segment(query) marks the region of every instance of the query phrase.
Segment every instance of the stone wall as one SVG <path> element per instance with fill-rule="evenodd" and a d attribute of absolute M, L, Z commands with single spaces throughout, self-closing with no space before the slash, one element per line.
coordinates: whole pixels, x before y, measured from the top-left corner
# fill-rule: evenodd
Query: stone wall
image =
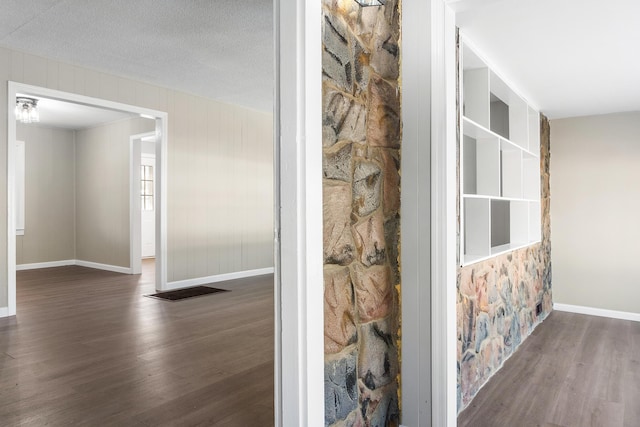
<path fill-rule="evenodd" d="M 549 121 L 541 115 L 541 183 L 542 239 L 541 243 L 458 269 L 457 286 L 457 311 L 458 409 L 466 407 L 482 386 L 532 331 L 552 310 L 551 284 L 550 205 L 549 166 L 550 154 Z"/>
<path fill-rule="evenodd" d="M 398 344 L 400 279 L 398 254 L 399 240 L 400 176 L 399 172 L 401 133 L 399 70 L 400 52 L 399 45 L 400 29 L 398 0 L 389 0 L 384 7 L 361 8 L 353 1 L 324 0 L 322 20 L 323 32 L 323 169 L 325 372 L 325 426 L 397 426 L 399 414 L 398 396 L 399 366 Z"/>

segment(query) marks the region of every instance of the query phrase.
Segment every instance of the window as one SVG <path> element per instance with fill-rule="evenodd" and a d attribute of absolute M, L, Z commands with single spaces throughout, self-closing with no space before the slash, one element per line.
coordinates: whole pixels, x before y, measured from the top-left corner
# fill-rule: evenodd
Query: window
<path fill-rule="evenodd" d="M 141 165 L 141 209 L 144 211 L 150 211 L 154 210 L 154 179 L 153 166 L 149 165 Z"/>

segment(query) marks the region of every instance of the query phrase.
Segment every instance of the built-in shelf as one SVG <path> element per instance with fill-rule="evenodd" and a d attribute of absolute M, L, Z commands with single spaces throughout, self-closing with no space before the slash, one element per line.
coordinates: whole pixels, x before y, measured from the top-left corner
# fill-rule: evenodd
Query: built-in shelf
<path fill-rule="evenodd" d="M 490 68 L 485 61 L 468 46 L 463 39 L 461 53 L 461 103 L 462 107 L 460 161 L 461 223 L 461 261 L 463 265 L 476 262 L 538 242 L 541 235 L 540 194 L 540 123 L 539 113 L 529 105 Z"/>

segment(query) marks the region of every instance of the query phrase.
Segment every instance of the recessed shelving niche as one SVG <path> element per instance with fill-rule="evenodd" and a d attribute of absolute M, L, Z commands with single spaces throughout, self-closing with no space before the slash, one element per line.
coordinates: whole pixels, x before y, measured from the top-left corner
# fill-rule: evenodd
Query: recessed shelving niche
<path fill-rule="evenodd" d="M 463 40 L 460 59 L 461 73 L 460 92 L 462 109 L 461 128 L 460 173 L 461 211 L 461 263 L 466 265 L 539 242 L 541 237 L 540 188 L 540 114 L 533 108 L 499 77 Z"/>

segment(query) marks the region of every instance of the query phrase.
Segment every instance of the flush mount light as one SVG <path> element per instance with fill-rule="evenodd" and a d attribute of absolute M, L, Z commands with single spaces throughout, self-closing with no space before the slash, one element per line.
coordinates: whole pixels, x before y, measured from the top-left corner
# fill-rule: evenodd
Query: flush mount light
<path fill-rule="evenodd" d="M 355 0 L 359 5 L 364 7 L 373 6 L 382 6 L 385 4 L 386 0 Z"/>
<path fill-rule="evenodd" d="M 15 116 L 17 120 L 23 123 L 30 123 L 39 122 L 39 113 L 37 108 L 37 104 L 38 100 L 33 98 L 23 97 L 17 97 L 16 99 Z"/>

